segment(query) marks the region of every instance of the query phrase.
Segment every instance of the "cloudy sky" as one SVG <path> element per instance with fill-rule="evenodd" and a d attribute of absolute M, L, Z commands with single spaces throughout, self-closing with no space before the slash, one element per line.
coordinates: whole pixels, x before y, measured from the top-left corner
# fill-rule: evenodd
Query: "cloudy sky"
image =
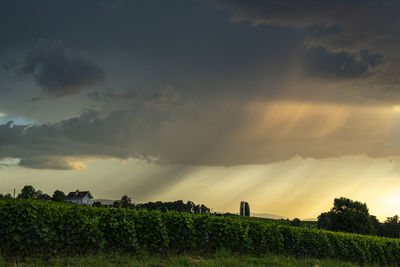
<path fill-rule="evenodd" d="M 381 219 L 400 213 L 400 19 L 400 2 L 396 0 L 331 0 L 327 1 L 307 0 L 155 0 L 137 1 L 107 0 L 91 1 L 87 0 L 53 1 L 7 0 L 0 4 L 0 192 L 6 193 L 30 184 L 51 194 L 56 188 L 65 191 L 90 190 L 96 198 L 118 199 L 123 193 L 132 196 L 134 202 L 183 199 L 203 203 L 217 211 L 237 213 L 241 199 L 249 202 L 252 212 L 276 214 L 287 217 L 314 218 L 331 207 L 334 197 L 344 196 L 368 203 L 371 212 Z"/>

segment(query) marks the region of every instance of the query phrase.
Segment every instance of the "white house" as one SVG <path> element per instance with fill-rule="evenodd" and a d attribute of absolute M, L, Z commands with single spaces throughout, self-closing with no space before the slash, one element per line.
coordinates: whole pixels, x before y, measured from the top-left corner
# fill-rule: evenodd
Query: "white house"
<path fill-rule="evenodd" d="M 93 197 L 89 191 L 81 191 L 77 190 L 74 192 L 70 192 L 66 197 L 65 201 L 68 201 L 72 203 L 83 205 L 87 205 L 91 206 L 93 203 Z"/>

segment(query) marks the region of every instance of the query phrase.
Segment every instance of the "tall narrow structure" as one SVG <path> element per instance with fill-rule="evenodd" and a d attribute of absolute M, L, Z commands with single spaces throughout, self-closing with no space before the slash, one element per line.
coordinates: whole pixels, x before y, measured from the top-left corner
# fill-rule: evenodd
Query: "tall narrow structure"
<path fill-rule="evenodd" d="M 246 216 L 250 216 L 250 208 L 248 202 L 245 202 L 245 208 L 244 215 Z"/>
<path fill-rule="evenodd" d="M 245 202 L 243 201 L 241 201 L 240 206 L 240 216 L 244 216 L 244 210 Z"/>
<path fill-rule="evenodd" d="M 244 201 L 241 201 L 240 206 L 240 216 L 250 216 L 250 208 L 248 203 Z"/>

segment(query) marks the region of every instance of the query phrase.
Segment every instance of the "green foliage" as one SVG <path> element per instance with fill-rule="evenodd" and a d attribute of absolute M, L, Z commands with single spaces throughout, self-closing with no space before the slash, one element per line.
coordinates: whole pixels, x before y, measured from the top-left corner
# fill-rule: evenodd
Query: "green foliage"
<path fill-rule="evenodd" d="M 4 195 L 4 199 L 10 199 L 14 197 L 10 194 L 12 193 L 8 193 Z"/>
<path fill-rule="evenodd" d="M 94 201 L 92 205 L 94 207 L 101 207 L 102 206 L 101 202 L 97 201 Z"/>
<path fill-rule="evenodd" d="M 162 201 L 144 203 L 135 205 L 134 208 L 137 209 L 158 210 L 162 211 L 163 212 L 168 211 L 172 211 L 185 212 L 197 214 L 203 214 L 210 213 L 210 209 L 204 205 L 203 204 L 199 204 L 197 205 L 191 201 L 189 201 L 185 204 L 182 200 L 176 200 L 178 201 L 168 202 L 160 202 Z"/>
<path fill-rule="evenodd" d="M 334 199 L 334 206 L 330 211 L 326 213 L 322 213 L 318 218 L 318 222 L 319 228 L 324 229 L 343 232 L 363 234 L 376 234 L 373 222 L 370 215 L 366 204 L 346 198 L 342 197 Z"/>
<path fill-rule="evenodd" d="M 301 222 L 299 218 L 294 218 L 291 222 L 290 224 L 291 226 L 300 227 L 301 226 Z"/>
<path fill-rule="evenodd" d="M 20 195 L 19 193 L 18 198 L 29 199 L 34 199 L 38 197 L 38 196 L 42 194 L 43 193 L 39 190 L 40 191 L 36 191 L 34 187 L 30 185 L 25 185 L 22 189 Z"/>
<path fill-rule="evenodd" d="M 71 255 L 90 252 L 125 251 L 129 253 L 149 252 L 214 252 L 220 249 L 226 249 L 234 252 L 254 254 L 264 254 L 269 252 L 303 257 L 334 258 L 361 263 L 400 264 L 400 240 L 380 237 L 332 232 L 322 230 L 301 228 L 252 220 L 248 217 L 232 216 L 217 216 L 209 214 L 200 215 L 178 212 L 169 212 L 123 209 L 111 209 L 25 199 L 0 200 L 0 250 L 6 255 L 15 256 L 45 255 L 50 256 L 56 253 Z"/>
<path fill-rule="evenodd" d="M 380 224 L 377 231 L 378 233 L 378 235 L 390 237 L 394 237 L 399 238 L 400 236 L 400 221 L 398 215 L 396 215 L 392 217 L 388 217 L 383 224 Z"/>
<path fill-rule="evenodd" d="M 59 190 L 55 190 L 52 197 L 52 201 L 59 202 L 64 202 L 66 197 L 65 193 L 63 191 Z"/>
<path fill-rule="evenodd" d="M 119 203 L 122 208 L 129 208 L 131 205 L 131 199 L 128 195 L 124 195 L 124 197 L 123 195 Z"/>

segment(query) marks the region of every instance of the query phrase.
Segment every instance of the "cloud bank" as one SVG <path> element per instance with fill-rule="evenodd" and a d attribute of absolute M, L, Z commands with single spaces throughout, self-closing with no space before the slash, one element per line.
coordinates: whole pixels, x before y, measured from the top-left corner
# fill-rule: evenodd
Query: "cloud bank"
<path fill-rule="evenodd" d="M 339 105 L 292 102 L 266 102 L 254 101 L 237 110 L 228 101 L 218 107 L 204 103 L 200 105 L 191 105 L 181 104 L 162 109 L 154 109 L 143 100 L 140 107 L 132 107 L 114 111 L 105 114 L 97 111 L 87 111 L 80 116 L 52 124 L 32 125 L 15 125 L 11 122 L 0 126 L 0 158 L 19 158 L 21 167 L 57 169 L 85 169 L 84 162 L 100 158 L 139 159 L 162 164 L 229 166 L 249 164 L 265 164 L 297 157 L 326 158 L 352 154 L 361 154 L 373 157 L 388 157 L 400 154 L 400 144 L 397 140 L 400 130 L 396 125 L 400 120 L 398 107 L 359 107 Z"/>

